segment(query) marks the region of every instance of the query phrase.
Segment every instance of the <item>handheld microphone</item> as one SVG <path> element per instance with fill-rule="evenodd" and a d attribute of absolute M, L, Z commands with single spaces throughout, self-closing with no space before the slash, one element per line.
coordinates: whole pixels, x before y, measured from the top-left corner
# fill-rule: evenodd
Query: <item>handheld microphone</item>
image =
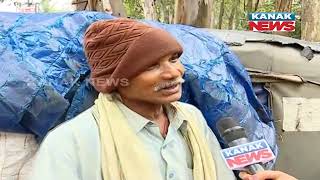
<path fill-rule="evenodd" d="M 244 128 L 240 126 L 237 122 L 230 117 L 226 117 L 228 118 L 224 118 L 220 119 L 217 123 L 217 126 L 219 133 L 222 138 L 227 144 L 229 147 L 233 147 L 241 145 L 245 145 L 251 142 L 248 139 Z M 264 168 L 259 163 L 255 163 L 244 167 L 245 168 L 252 174 L 255 174 L 260 171 L 264 171 Z"/>

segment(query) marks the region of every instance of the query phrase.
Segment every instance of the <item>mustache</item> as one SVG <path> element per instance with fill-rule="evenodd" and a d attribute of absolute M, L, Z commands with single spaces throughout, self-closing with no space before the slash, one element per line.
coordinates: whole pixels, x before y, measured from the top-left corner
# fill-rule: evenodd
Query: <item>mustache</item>
<path fill-rule="evenodd" d="M 186 81 L 182 78 L 180 77 L 176 79 L 168 82 L 164 82 L 159 84 L 154 87 L 154 91 L 156 92 L 161 90 L 162 89 L 170 87 L 175 85 L 184 83 Z"/>

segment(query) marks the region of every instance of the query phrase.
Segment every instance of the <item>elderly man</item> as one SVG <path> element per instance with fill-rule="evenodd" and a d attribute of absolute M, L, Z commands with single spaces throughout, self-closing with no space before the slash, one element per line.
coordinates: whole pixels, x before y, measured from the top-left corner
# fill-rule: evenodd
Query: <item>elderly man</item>
<path fill-rule="evenodd" d="M 178 59 L 182 52 L 182 48 L 174 38 L 164 31 L 133 20 L 125 19 L 116 19 L 107 21 L 99 21 L 92 24 L 87 30 L 84 40 L 85 51 L 91 70 L 91 83 L 100 93 L 93 106 L 73 119 L 59 126 L 50 132 L 43 142 L 38 152 L 30 179 L 35 180 L 153 180 L 173 179 L 178 180 L 231 180 L 235 179 L 232 171 L 227 168 L 219 152 L 220 148 L 218 141 L 208 126 L 200 111 L 192 106 L 178 101 L 181 96 L 181 85 L 183 81 L 184 68 Z M 242 174 L 244 179 L 251 179 L 250 175 Z"/>
<path fill-rule="evenodd" d="M 179 43 L 167 32 L 130 19 L 117 19 L 95 22 L 87 29 L 84 40 L 85 51 L 91 70 L 91 83 L 100 94 L 93 106 L 73 119 L 60 125 L 49 133 L 41 145 L 36 158 L 30 179 L 35 180 L 160 180 L 168 179 L 183 180 L 231 180 L 235 179 L 233 172 L 227 168 L 219 152 L 220 146 L 215 136 L 208 126 L 200 111 L 194 106 L 179 102 L 183 80 L 184 68 L 178 59 L 183 50 Z M 245 173 L 239 175 L 244 179 L 273 179 L 285 180 L 292 176 L 276 171 L 268 171 L 251 176 Z"/>

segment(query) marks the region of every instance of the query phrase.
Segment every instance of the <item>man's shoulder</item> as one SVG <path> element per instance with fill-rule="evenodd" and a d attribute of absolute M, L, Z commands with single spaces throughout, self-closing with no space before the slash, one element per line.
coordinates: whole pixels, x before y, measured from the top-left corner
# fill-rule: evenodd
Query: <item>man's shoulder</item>
<path fill-rule="evenodd" d="M 72 129 L 78 131 L 84 131 L 89 129 L 94 128 L 96 129 L 97 127 L 94 116 L 93 115 L 92 111 L 92 107 L 88 109 L 80 113 L 80 114 L 66 122 L 65 121 L 65 126 L 68 127 L 68 126 Z"/>
<path fill-rule="evenodd" d="M 186 118 L 189 118 L 194 117 L 191 119 L 195 120 L 195 121 L 204 132 L 207 131 L 208 125 L 207 127 L 207 123 L 201 111 L 195 106 L 187 103 L 181 102 L 177 102 L 177 104 L 183 111 L 182 116 Z"/>
<path fill-rule="evenodd" d="M 34 171 L 30 179 L 41 179 L 41 177 L 49 177 L 46 179 L 78 179 L 80 176 L 84 179 L 100 179 L 101 172 L 100 171 L 100 145 L 99 132 L 90 109 L 88 109 L 74 118 L 59 125 L 49 132 L 41 144 L 34 163 Z M 55 172 L 59 170 L 59 173 Z"/>
<path fill-rule="evenodd" d="M 72 139 L 72 140 L 88 138 L 88 137 L 97 135 L 98 131 L 97 126 L 94 119 L 91 108 L 89 108 L 75 117 L 67 121 L 62 123 L 51 130 L 50 130 L 45 139 L 53 139 L 68 140 Z"/>
<path fill-rule="evenodd" d="M 176 102 L 178 106 L 189 112 L 194 114 L 198 114 L 202 112 L 195 106 L 194 105 L 183 102 L 178 102 L 180 101 Z"/>

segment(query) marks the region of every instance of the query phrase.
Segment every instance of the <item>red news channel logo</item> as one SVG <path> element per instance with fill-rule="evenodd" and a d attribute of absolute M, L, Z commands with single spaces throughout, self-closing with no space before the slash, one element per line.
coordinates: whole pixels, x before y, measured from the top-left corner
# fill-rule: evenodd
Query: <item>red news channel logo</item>
<path fill-rule="evenodd" d="M 268 13 L 264 12 L 258 12 L 254 13 L 248 13 L 248 17 L 249 29 L 251 31 L 266 32 L 277 31 L 290 32 L 295 31 L 295 20 L 296 18 L 294 13 L 280 12 L 272 12 Z"/>

